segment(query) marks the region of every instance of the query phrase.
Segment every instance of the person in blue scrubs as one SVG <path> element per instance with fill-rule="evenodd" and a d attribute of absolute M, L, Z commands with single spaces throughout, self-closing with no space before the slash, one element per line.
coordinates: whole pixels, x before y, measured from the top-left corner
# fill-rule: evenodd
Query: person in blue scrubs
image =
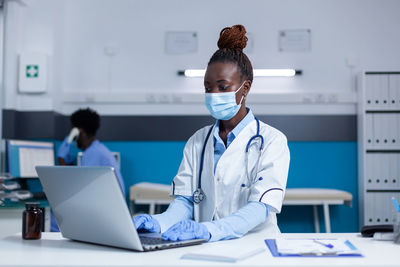
<path fill-rule="evenodd" d="M 116 158 L 112 154 L 109 149 L 96 138 L 96 134 L 100 126 L 100 117 L 97 112 L 89 108 L 85 109 L 80 109 L 74 112 L 70 117 L 71 129 L 75 128 L 79 128 L 79 134 L 76 138 L 76 146 L 84 152 L 81 161 L 81 166 L 108 166 L 113 167 L 123 195 L 125 196 L 125 187 Z M 72 165 L 74 161 L 71 151 L 71 148 L 74 142 L 68 143 L 68 135 L 59 148 L 57 154 L 59 165 Z M 51 216 L 51 231 L 59 231 L 58 226 L 52 213 Z"/>

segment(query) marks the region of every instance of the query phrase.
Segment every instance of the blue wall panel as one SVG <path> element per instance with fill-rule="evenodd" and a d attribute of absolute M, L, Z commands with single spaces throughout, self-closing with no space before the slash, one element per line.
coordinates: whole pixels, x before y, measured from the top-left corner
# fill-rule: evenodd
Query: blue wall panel
<path fill-rule="evenodd" d="M 348 191 L 353 195 L 353 203 L 352 207 L 342 205 L 338 206 L 331 206 L 330 210 L 331 226 L 332 232 L 358 232 L 358 198 L 357 165 L 357 142 L 290 142 L 291 160 L 288 182 L 288 187 L 297 187 L 301 188 L 310 187 L 331 188 Z M 312 221 L 313 215 L 311 207 L 302 207 L 284 206 L 282 212 L 278 217 L 278 221 L 282 232 L 305 232 L 314 230 Z M 318 210 L 321 224 L 324 231 L 323 214 L 322 207 Z M 299 221 L 305 223 L 297 223 Z"/>
<path fill-rule="evenodd" d="M 333 188 L 347 191 L 353 194 L 353 207 L 348 207 L 343 205 L 330 207 L 331 222 L 332 232 L 358 232 L 358 221 L 357 162 L 357 142 L 289 142 L 291 154 L 291 161 L 288 182 L 288 187 L 299 187 L 303 188 L 310 187 Z M 185 142 L 181 141 L 145 141 L 114 142 L 108 141 L 103 143 L 112 151 L 117 151 L 121 153 L 121 170 L 127 190 L 132 185 L 139 182 L 150 182 L 170 184 L 179 167 Z M 301 207 L 295 206 L 284 206 L 281 214 L 278 215 L 278 221 L 282 232 L 314 232 L 312 207 L 308 206 Z M 322 209 L 319 209 L 321 230 L 324 230 Z"/>

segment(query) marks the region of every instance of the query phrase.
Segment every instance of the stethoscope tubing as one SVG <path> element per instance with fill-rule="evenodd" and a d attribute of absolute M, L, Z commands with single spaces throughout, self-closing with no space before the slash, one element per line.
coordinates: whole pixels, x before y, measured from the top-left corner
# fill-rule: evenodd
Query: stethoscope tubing
<path fill-rule="evenodd" d="M 204 162 L 204 157 L 207 144 L 212 131 L 215 127 L 211 127 L 208 132 L 206 137 L 205 140 L 202 150 L 200 162 L 198 180 L 198 184 L 197 188 L 193 194 L 193 197 L 196 204 L 200 203 L 204 197 L 204 193 L 202 192 L 201 185 L 201 179 Z M 256 135 L 253 135 L 249 140 L 246 146 L 245 153 L 247 154 L 251 145 L 252 141 L 258 138 L 261 140 L 260 149 L 259 147 L 260 155 L 257 161 L 257 170 L 258 170 L 260 162 L 260 158 L 263 150 L 264 144 L 264 140 L 263 136 L 260 135 L 260 124 L 259 120 L 255 117 L 255 118 L 257 125 L 257 130 Z M 246 159 L 246 171 L 248 171 L 248 156 Z M 250 182 L 249 177 L 248 180 Z M 250 183 L 249 186 L 251 185 Z"/>

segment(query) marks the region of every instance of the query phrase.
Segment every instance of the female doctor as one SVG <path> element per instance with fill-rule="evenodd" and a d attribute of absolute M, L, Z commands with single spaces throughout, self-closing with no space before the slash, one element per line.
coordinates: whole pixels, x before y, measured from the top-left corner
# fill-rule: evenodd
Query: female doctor
<path fill-rule="evenodd" d="M 261 230 L 273 233 L 280 232 L 277 224 L 276 213 L 280 212 L 285 192 L 290 157 L 286 136 L 276 129 L 258 120 L 245 104 L 253 81 L 252 66 L 248 58 L 243 52 L 247 42 L 246 31 L 242 24 L 222 29 L 218 42 L 219 49 L 212 56 L 208 64 L 204 79 L 205 95 L 205 104 L 211 114 L 216 120 L 216 124 L 199 129 L 188 141 L 184 149 L 183 158 L 178 172 L 172 183 L 171 194 L 175 199 L 164 213 L 152 216 L 146 214 L 135 217 L 134 223 L 137 230 L 162 233 L 162 237 L 167 240 L 183 240 L 201 238 L 212 241 L 241 237 L 251 230 Z"/>

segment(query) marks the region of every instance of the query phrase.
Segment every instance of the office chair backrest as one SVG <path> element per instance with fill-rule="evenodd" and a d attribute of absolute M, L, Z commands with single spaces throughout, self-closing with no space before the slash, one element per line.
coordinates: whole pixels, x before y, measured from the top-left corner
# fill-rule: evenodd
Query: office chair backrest
<path fill-rule="evenodd" d="M 120 152 L 111 152 L 114 157 L 115 157 L 119 168 L 121 169 L 120 156 Z M 78 152 L 77 159 L 77 165 L 79 166 L 81 165 L 82 155 L 83 157 L 83 152 Z"/>

